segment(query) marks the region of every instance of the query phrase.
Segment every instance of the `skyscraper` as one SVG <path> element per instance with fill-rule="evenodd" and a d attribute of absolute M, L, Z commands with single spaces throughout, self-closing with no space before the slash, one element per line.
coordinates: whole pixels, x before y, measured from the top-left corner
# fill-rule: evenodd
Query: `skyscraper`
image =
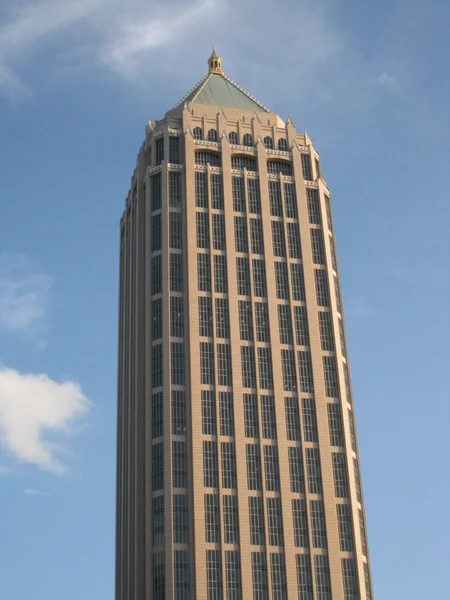
<path fill-rule="evenodd" d="M 372 595 L 353 408 L 329 189 L 321 171 L 319 156 L 307 134 L 299 133 L 290 119 L 284 121 L 226 76 L 215 49 L 208 62 L 209 72 L 195 88 L 160 121 L 148 124 L 121 222 L 118 407 L 116 600 L 370 600 Z"/>

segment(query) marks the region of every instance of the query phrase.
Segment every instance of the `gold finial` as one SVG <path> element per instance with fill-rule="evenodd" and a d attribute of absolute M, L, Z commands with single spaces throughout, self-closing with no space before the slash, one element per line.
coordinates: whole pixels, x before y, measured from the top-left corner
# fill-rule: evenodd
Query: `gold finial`
<path fill-rule="evenodd" d="M 223 73 L 221 65 L 222 61 L 221 59 L 217 54 L 216 48 L 214 47 L 211 55 L 209 59 L 208 60 L 209 69 L 209 73 L 214 73 L 223 74 Z"/>

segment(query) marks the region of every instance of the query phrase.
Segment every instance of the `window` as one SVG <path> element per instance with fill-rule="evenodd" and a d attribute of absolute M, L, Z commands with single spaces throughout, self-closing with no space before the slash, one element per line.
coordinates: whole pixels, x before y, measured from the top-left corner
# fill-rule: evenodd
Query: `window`
<path fill-rule="evenodd" d="M 253 444 L 246 444 L 246 454 L 247 476 L 248 489 L 258 491 L 262 490 L 262 479 L 261 464 L 260 449 L 259 445 Z"/>
<path fill-rule="evenodd" d="M 175 292 L 183 292 L 183 279 L 182 258 L 182 254 L 170 253 L 170 291 Z"/>
<path fill-rule="evenodd" d="M 346 552 L 353 552 L 354 550 L 352 526 L 351 514 L 350 513 L 350 508 L 348 504 L 337 504 L 336 508 L 337 512 L 337 518 L 339 534 L 340 550 Z"/>
<path fill-rule="evenodd" d="M 263 259 L 252 259 L 253 280 L 254 294 L 255 297 L 267 297 L 266 281 L 266 277 L 265 262 Z"/>
<path fill-rule="evenodd" d="M 329 307 L 329 292 L 328 287 L 327 274 L 325 270 L 314 269 L 315 280 L 316 294 L 317 302 L 318 306 Z"/>
<path fill-rule="evenodd" d="M 364 556 L 367 556 L 367 549 L 366 536 L 364 519 L 363 512 L 359 509 L 358 508 L 359 522 L 360 528 L 361 544 L 362 552 Z"/>
<path fill-rule="evenodd" d="M 264 253 L 263 237 L 262 226 L 262 220 L 253 218 L 249 220 L 250 228 L 251 250 L 252 254 L 258 254 L 263 255 Z"/>
<path fill-rule="evenodd" d="M 356 574 L 355 562 L 353 558 L 341 558 L 344 590 L 344 600 L 356 600 L 362 596 L 359 595 Z"/>
<path fill-rule="evenodd" d="M 151 290 L 153 295 L 161 293 L 162 283 L 162 274 L 161 259 L 161 255 L 158 255 L 151 258 L 151 267 L 152 271 L 151 278 Z"/>
<path fill-rule="evenodd" d="M 224 536 L 224 543 L 231 544 L 239 544 L 239 523 L 238 514 L 237 497 L 229 495 L 222 496 L 223 508 Z"/>
<path fill-rule="evenodd" d="M 311 229 L 310 231 L 312 252 L 313 262 L 316 264 L 325 264 L 325 256 L 323 238 L 321 229 Z"/>
<path fill-rule="evenodd" d="M 290 480 L 291 492 L 296 493 L 304 493 L 305 490 L 304 485 L 304 474 L 302 456 L 300 447 L 294 446 L 296 447 L 288 447 L 289 468 L 290 474 Z"/>
<path fill-rule="evenodd" d="M 242 379 L 242 383 L 243 387 L 250 388 L 256 388 L 255 358 L 254 352 L 254 348 L 251 346 L 241 346 L 241 357 Z"/>
<path fill-rule="evenodd" d="M 171 207 L 181 207 L 181 173 L 177 172 L 169 172 L 169 203 Z"/>
<path fill-rule="evenodd" d="M 226 250 L 225 234 L 225 230 L 224 213 L 215 214 L 215 212 L 212 216 L 212 230 L 213 244 L 213 248 L 217 250 Z"/>
<path fill-rule="evenodd" d="M 212 208 L 215 209 L 223 210 L 224 206 L 223 185 L 223 179 L 221 174 L 217 174 L 211 173 L 210 178 L 211 202 Z"/>
<path fill-rule="evenodd" d="M 272 137 L 268 136 L 266 136 L 263 141 L 264 145 L 267 149 L 273 149 L 274 145 L 273 146 L 273 141 Z"/>
<path fill-rule="evenodd" d="M 218 469 L 217 446 L 217 442 L 213 441 L 203 441 L 203 460 L 204 482 L 204 487 L 211 488 L 218 488 Z"/>
<path fill-rule="evenodd" d="M 342 307 L 340 291 L 338 280 L 336 276 L 333 277 L 334 281 L 336 303 L 337 312 L 342 313 Z"/>
<path fill-rule="evenodd" d="M 151 236 L 151 250 L 156 251 L 161 250 L 161 213 L 151 215 L 151 229 L 152 227 Z"/>
<path fill-rule="evenodd" d="M 170 138 L 169 136 L 169 162 L 173 164 L 178 164 L 180 163 L 179 154 L 179 139 L 180 138 L 171 136 Z"/>
<path fill-rule="evenodd" d="M 319 194 L 317 189 L 313 189 L 307 188 L 306 191 L 308 210 L 309 223 L 313 224 L 320 225 L 322 224 L 319 198 Z"/>
<path fill-rule="evenodd" d="M 165 596 L 165 575 L 164 552 L 158 552 L 153 555 L 153 593 L 152 598 L 155 600 L 164 600 Z"/>
<path fill-rule="evenodd" d="M 354 474 L 357 500 L 360 504 L 362 501 L 362 497 L 361 484 L 359 470 L 357 459 L 353 458 Z"/>
<path fill-rule="evenodd" d="M 316 178 L 319 178 L 321 176 L 320 165 L 319 161 L 316 157 L 314 160 L 315 164 Z"/>
<path fill-rule="evenodd" d="M 308 181 L 313 181 L 312 171 L 311 164 L 311 159 L 310 155 L 306 154 L 302 154 L 301 157 L 302 166 L 303 178 Z"/>
<path fill-rule="evenodd" d="M 250 534 L 250 545 L 265 545 L 265 528 L 264 524 L 263 501 L 261 497 L 251 496 L 248 498 L 249 508 Z"/>
<path fill-rule="evenodd" d="M 174 550 L 174 585 L 175 591 L 174 600 L 189 600 L 189 573 L 188 552 L 184 550 Z"/>
<path fill-rule="evenodd" d="M 171 296 L 170 301 L 170 336 L 182 338 L 184 335 L 184 301 L 182 297 Z"/>
<path fill-rule="evenodd" d="M 260 190 L 259 183 L 259 179 L 247 179 L 247 194 L 249 206 L 249 213 L 254 214 L 261 214 Z"/>
<path fill-rule="evenodd" d="M 342 355 L 345 357 L 347 356 L 346 349 L 345 338 L 343 321 L 339 317 L 338 321 L 339 327 L 341 350 Z"/>
<path fill-rule="evenodd" d="M 172 390 L 172 435 L 186 435 L 186 416 L 185 395 L 184 391 L 180 391 Z"/>
<path fill-rule="evenodd" d="M 202 140 L 203 138 L 203 132 L 201 128 L 199 127 L 195 127 L 193 130 L 193 135 L 194 139 L 198 140 Z"/>
<path fill-rule="evenodd" d="M 223 255 L 214 255 L 214 288 L 216 293 L 224 293 L 224 294 L 228 292 L 227 276 L 227 272 L 226 257 Z"/>
<path fill-rule="evenodd" d="M 282 138 L 281 137 L 278 141 L 278 150 L 283 151 L 288 151 L 288 143 L 286 139 Z"/>
<path fill-rule="evenodd" d="M 276 439 L 276 428 L 275 409 L 273 396 L 264 395 L 260 396 L 261 410 L 262 437 L 265 439 Z"/>
<path fill-rule="evenodd" d="M 299 366 L 300 386 L 300 391 L 307 393 L 313 393 L 314 391 L 313 379 L 312 370 L 311 359 L 311 355 L 309 351 L 300 351 L 297 353 Z"/>
<path fill-rule="evenodd" d="M 352 412 L 349 408 L 348 410 L 348 414 L 349 426 L 350 434 L 352 449 L 355 453 L 356 451 L 356 435 L 355 430 L 354 417 Z"/>
<path fill-rule="evenodd" d="M 303 499 L 293 499 L 292 502 L 293 524 L 294 542 L 296 547 L 307 548 L 309 547 L 308 530 L 308 524 L 306 508 L 306 501 Z"/>
<path fill-rule="evenodd" d="M 208 141 L 211 141 L 216 142 L 218 138 L 216 129 L 210 129 L 208 132 Z"/>
<path fill-rule="evenodd" d="M 324 555 L 315 555 L 314 558 L 315 575 L 316 583 L 316 594 L 317 600 L 332 600 L 330 578 L 329 569 L 328 556 Z"/>
<path fill-rule="evenodd" d="M 308 483 L 308 492 L 312 494 L 322 494 L 322 486 L 321 469 L 319 452 L 318 448 L 308 448 L 308 446 L 305 450 L 306 456 L 306 467 Z"/>
<path fill-rule="evenodd" d="M 250 282 L 249 263 L 249 259 L 245 257 L 237 257 L 236 260 L 237 289 L 238 295 L 250 296 Z"/>
<path fill-rule="evenodd" d="M 305 441 L 314 442 L 318 442 L 317 431 L 317 425 L 315 404 L 315 400 L 312 398 L 302 398 L 302 417 L 304 433 Z"/>
<path fill-rule="evenodd" d="M 162 162 L 164 158 L 164 138 L 162 137 L 158 139 L 157 139 L 155 143 L 156 152 L 155 153 L 155 164 L 159 166 Z"/>
<path fill-rule="evenodd" d="M 162 360 L 162 343 L 152 347 L 152 387 L 155 388 L 160 387 L 162 384 L 163 369 Z"/>
<path fill-rule="evenodd" d="M 236 463 L 235 446 L 234 442 L 221 442 L 221 455 L 222 477 L 222 487 L 226 489 L 236 489 Z"/>
<path fill-rule="evenodd" d="M 254 394 L 243 394 L 244 406 L 244 420 L 245 436 L 249 438 L 259 438 L 258 415 L 258 411 L 256 395 Z"/>
<path fill-rule="evenodd" d="M 251 147 L 253 146 L 253 139 L 251 134 L 247 133 L 243 135 L 243 142 L 242 142 L 244 146 Z"/>
<path fill-rule="evenodd" d="M 171 383 L 174 385 L 184 385 L 184 342 L 171 342 Z"/>
<path fill-rule="evenodd" d="M 197 212 L 196 215 L 197 241 L 197 247 L 200 248 L 209 249 L 210 245 L 209 226 L 209 222 L 208 213 Z"/>
<path fill-rule="evenodd" d="M 201 384 L 215 384 L 214 367 L 214 360 L 213 343 L 200 342 L 200 357 L 201 379 Z"/>
<path fill-rule="evenodd" d="M 152 340 L 159 340 L 162 336 L 162 302 L 161 298 L 151 301 L 152 313 Z"/>
<path fill-rule="evenodd" d="M 281 190 L 279 181 L 268 181 L 269 191 L 270 215 L 277 217 L 282 217 L 283 215 L 282 207 Z"/>
<path fill-rule="evenodd" d="M 268 600 L 268 584 L 267 573 L 266 552 L 255 552 L 251 554 L 252 562 L 252 571 L 253 593 L 253 600 Z"/>
<path fill-rule="evenodd" d="M 291 310 L 289 305 L 278 305 L 278 319 L 279 331 L 280 343 L 285 344 L 292 344 L 293 342 L 292 330 L 291 317 Z"/>
<path fill-rule="evenodd" d="M 301 438 L 300 433 L 299 407 L 297 398 L 293 397 L 286 397 L 285 400 L 285 407 L 286 429 L 287 439 L 290 441 L 300 441 Z"/>
<path fill-rule="evenodd" d="M 182 216 L 181 212 L 177 212 L 171 211 L 169 214 L 169 242 L 170 248 L 178 249 L 182 249 Z"/>
<path fill-rule="evenodd" d="M 271 352 L 270 348 L 264 348 L 257 348 L 258 355 L 259 375 L 259 385 L 261 390 L 269 390 L 273 389 L 272 361 Z"/>
<path fill-rule="evenodd" d="M 286 247 L 284 229 L 282 221 L 272 221 L 272 232 L 273 252 L 274 256 L 285 258 L 286 256 Z"/>
<path fill-rule="evenodd" d="M 293 176 L 292 164 L 286 161 L 280 160 L 267 160 L 267 170 L 269 174 L 276 174 L 276 175 L 280 174 L 287 176 Z"/>
<path fill-rule="evenodd" d="M 245 169 L 252 172 L 257 172 L 258 170 L 257 162 L 255 158 L 251 156 L 241 155 L 232 155 L 231 158 L 231 165 L 232 169 L 237 169 L 241 170 Z"/>
<path fill-rule="evenodd" d="M 302 306 L 294 306 L 294 320 L 296 340 L 296 344 L 302 346 L 309 346 L 309 331 L 308 324 L 306 307 Z"/>
<path fill-rule="evenodd" d="M 366 594 L 366 600 L 372 600 L 371 585 L 370 579 L 369 568 L 367 563 L 363 563 Z"/>
<path fill-rule="evenodd" d="M 204 494 L 204 501 L 205 525 L 205 541 L 208 543 L 220 543 L 220 520 L 219 497 L 217 494 Z"/>
<path fill-rule="evenodd" d="M 220 426 L 220 434 L 226 436 L 234 436 L 234 417 L 233 400 L 233 396 L 232 392 L 224 392 L 220 391 L 219 394 L 219 404 Z"/>
<path fill-rule="evenodd" d="M 252 315 L 251 302 L 247 300 L 239 300 L 238 303 L 239 325 L 240 333 L 240 340 L 253 341 L 253 334 Z"/>
<path fill-rule="evenodd" d="M 234 218 L 235 242 L 235 248 L 236 252 L 241 252 L 248 253 L 248 239 L 246 218 L 239 216 Z"/>
<path fill-rule="evenodd" d="M 163 403 L 162 392 L 152 394 L 152 438 L 154 439 L 163 436 Z"/>
<path fill-rule="evenodd" d="M 209 254 L 198 254 L 197 257 L 198 286 L 198 291 L 211 292 L 211 271 L 210 258 Z"/>
<path fill-rule="evenodd" d="M 284 183 L 284 187 L 285 209 L 286 217 L 289 218 L 297 219 L 298 217 L 297 205 L 296 192 L 295 184 L 291 183 Z"/>
<path fill-rule="evenodd" d="M 163 447 L 163 442 L 152 445 L 152 490 L 155 491 L 163 489 L 164 474 Z"/>
<path fill-rule="evenodd" d="M 324 197 L 325 201 L 326 212 L 327 218 L 327 222 L 328 228 L 330 232 L 333 232 L 332 219 L 330 202 L 330 198 L 329 197 L 325 195 Z"/>
<path fill-rule="evenodd" d="M 237 145 L 238 145 L 238 136 L 237 132 L 233 131 L 228 134 L 230 144 Z"/>
<path fill-rule="evenodd" d="M 244 177 L 232 177 L 232 187 L 233 209 L 236 212 L 245 212 L 245 206 L 244 183 Z"/>
<path fill-rule="evenodd" d="M 229 316 L 228 299 L 224 298 L 216 298 L 215 302 L 216 316 L 216 338 L 223 338 L 227 339 L 230 335 L 229 328 Z"/>
<path fill-rule="evenodd" d="M 226 590 L 226 600 L 242 600 L 242 595 L 241 571 L 240 560 L 240 551 L 231 551 L 225 550 L 225 568 Z"/>
<path fill-rule="evenodd" d="M 164 496 L 160 495 L 152 498 L 152 522 L 153 546 L 155 547 L 163 545 L 164 533 Z"/>
<path fill-rule="evenodd" d="M 221 156 L 218 152 L 205 151 L 195 151 L 195 165 L 206 165 L 208 164 L 212 166 L 221 167 Z"/>
<path fill-rule="evenodd" d="M 202 208 L 208 208 L 208 194 L 207 173 L 201 172 L 195 172 L 195 198 L 196 206 Z"/>
<path fill-rule="evenodd" d="M 322 356 L 323 362 L 324 376 L 326 392 L 327 397 L 339 398 L 339 388 L 338 384 L 337 373 L 336 360 L 334 356 Z"/>
<path fill-rule="evenodd" d="M 300 554 L 296 556 L 297 587 L 298 591 L 298 600 L 312 600 L 313 596 L 312 577 L 311 572 L 310 555 L 306 554 Z"/>
<path fill-rule="evenodd" d="M 206 435 L 216 435 L 217 431 L 216 420 L 216 405 L 215 392 L 213 391 L 202 390 L 201 393 L 202 419 L 202 433 Z"/>
<path fill-rule="evenodd" d="M 172 484 L 174 488 L 185 488 L 187 485 L 187 472 L 186 449 L 186 441 L 172 441 Z"/>
<path fill-rule="evenodd" d="M 335 496 L 339 498 L 348 498 L 348 483 L 346 465 L 345 454 L 342 452 L 332 452 L 332 462 L 334 478 Z"/>
<path fill-rule="evenodd" d="M 312 545 L 315 548 L 327 548 L 327 542 L 325 518 L 322 500 L 310 500 L 310 517 L 311 523 Z"/>
<path fill-rule="evenodd" d="M 262 448 L 264 448 L 265 481 L 266 490 L 271 491 L 279 491 L 280 487 L 279 476 L 279 472 L 278 451 L 277 446 L 272 446 L 266 445 Z"/>
<path fill-rule="evenodd" d="M 270 342 L 269 324 L 269 320 L 267 304 L 263 302 L 256 302 L 254 305 L 255 314 L 255 318 L 256 332 L 257 341 L 262 342 Z"/>
<path fill-rule="evenodd" d="M 298 223 L 294 222 L 286 222 L 289 254 L 290 257 L 300 259 L 302 258 L 301 249 L 299 228 Z"/>
<path fill-rule="evenodd" d="M 161 174 L 159 173 L 152 176 L 151 179 L 151 208 L 152 212 L 161 209 Z"/>
<path fill-rule="evenodd" d="M 221 555 L 219 550 L 206 550 L 206 564 L 207 586 L 207 600 L 222 600 L 223 596 L 222 585 L 222 574 Z"/>
<path fill-rule="evenodd" d="M 328 413 L 328 419 L 330 438 L 330 446 L 344 446 L 342 427 L 341 407 L 340 404 L 328 403 L 327 407 Z"/>
<path fill-rule="evenodd" d="M 281 502 L 280 498 L 267 498 L 267 517 L 268 529 L 269 545 L 274 546 L 283 546 L 284 543 L 283 538 L 283 527 L 281 507 Z"/>
<path fill-rule="evenodd" d="M 287 595 L 286 572 L 284 554 L 278 553 L 270 553 L 270 561 L 272 585 L 272 596 L 273 600 L 287 600 Z"/>
<path fill-rule="evenodd" d="M 296 391 L 297 389 L 294 350 L 281 350 L 282 369 L 283 385 L 283 389 L 286 391 Z"/>
<path fill-rule="evenodd" d="M 276 295 L 278 299 L 289 299 L 289 292 L 288 277 L 287 264 L 284 262 L 274 262 L 275 270 Z"/>
<path fill-rule="evenodd" d="M 290 265 L 291 277 L 291 282 L 293 299 L 296 301 L 305 301 L 305 289 L 303 269 L 303 265 L 300 263 L 293 263 Z M 287 280 L 287 273 L 286 278 Z"/>
<path fill-rule="evenodd" d="M 333 328 L 332 326 L 331 313 L 321 311 L 318 313 L 319 321 L 320 334 L 321 346 L 322 350 L 327 351 L 334 352 L 335 347 L 334 344 Z"/>
<path fill-rule="evenodd" d="M 331 254 L 332 266 L 333 270 L 337 272 L 337 262 L 335 244 L 334 240 L 332 236 L 328 236 L 330 247 Z"/>
<path fill-rule="evenodd" d="M 233 385 L 232 384 L 231 352 L 230 345 L 226 344 L 217 344 L 217 363 L 218 381 L 218 385 L 229 386 Z"/>
<path fill-rule="evenodd" d="M 345 385 L 347 402 L 351 405 L 351 396 L 350 379 L 348 365 L 347 363 L 343 363 L 344 381 Z"/>

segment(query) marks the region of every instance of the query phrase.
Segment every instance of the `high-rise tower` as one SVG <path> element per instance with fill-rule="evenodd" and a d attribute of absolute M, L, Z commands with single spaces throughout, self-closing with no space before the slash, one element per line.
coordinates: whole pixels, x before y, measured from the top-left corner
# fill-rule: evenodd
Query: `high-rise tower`
<path fill-rule="evenodd" d="M 371 600 L 372 594 L 354 417 L 329 191 L 311 138 L 298 132 L 290 119 L 284 121 L 224 75 L 216 50 L 209 59 L 209 73 L 162 121 L 149 122 L 121 222 L 118 413 L 116 600 Z"/>

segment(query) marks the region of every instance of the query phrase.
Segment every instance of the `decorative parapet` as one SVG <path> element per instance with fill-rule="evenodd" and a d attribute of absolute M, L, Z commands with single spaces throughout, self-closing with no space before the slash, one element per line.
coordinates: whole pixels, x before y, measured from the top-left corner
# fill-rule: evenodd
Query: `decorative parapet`
<path fill-rule="evenodd" d="M 309 181 L 305 180 L 305 185 L 308 187 L 317 188 L 319 187 L 318 182 Z"/>
<path fill-rule="evenodd" d="M 213 171 L 218 172 L 222 172 L 222 167 L 208 165 L 210 170 Z"/>
<path fill-rule="evenodd" d="M 183 170 L 183 165 L 174 163 L 168 163 L 168 168 L 172 170 Z"/>
<path fill-rule="evenodd" d="M 292 176 L 284 175 L 282 174 L 281 176 L 284 182 L 285 181 L 290 182 L 294 182 L 295 180 L 296 179 Z"/>
<path fill-rule="evenodd" d="M 230 144 L 230 148 L 233 149 L 238 150 L 249 151 L 253 153 L 251 154 L 256 154 L 256 149 L 253 147 L 241 145 L 238 145 Z"/>
<path fill-rule="evenodd" d="M 243 174 L 244 172 L 244 170 L 242 169 L 231 169 L 231 173 L 234 174 Z"/>
<path fill-rule="evenodd" d="M 181 129 L 168 128 L 168 131 L 169 135 L 176 136 L 178 137 L 181 136 Z"/>
<path fill-rule="evenodd" d="M 164 134 L 164 129 L 160 129 L 158 130 L 153 132 L 153 139 L 157 139 L 163 136 Z"/>
<path fill-rule="evenodd" d="M 220 146 L 219 142 L 215 142 L 206 140 L 202 140 L 194 139 L 194 143 L 197 144 L 209 146 L 214 147 L 218 149 L 220 148 Z"/>
<path fill-rule="evenodd" d="M 269 179 L 273 179 L 277 180 L 279 179 L 279 175 L 278 174 L 268 173 L 267 176 Z"/>
<path fill-rule="evenodd" d="M 148 168 L 148 172 L 150 175 L 155 173 L 161 171 L 162 167 L 162 165 L 155 165 L 157 166 L 149 167 Z"/>
<path fill-rule="evenodd" d="M 292 159 L 292 152 L 287 151 L 283 151 L 274 149 L 266 148 L 266 153 L 271 154 L 273 154 L 279 156 L 290 157 L 288 158 Z"/>
<path fill-rule="evenodd" d="M 195 164 L 194 167 L 197 170 L 203 171 L 207 171 L 207 165 L 203 165 Z"/>
<path fill-rule="evenodd" d="M 255 178 L 259 177 L 259 176 L 258 172 L 253 171 L 249 171 L 247 170 L 246 172 L 248 176 L 253 177 L 257 177 Z"/>

